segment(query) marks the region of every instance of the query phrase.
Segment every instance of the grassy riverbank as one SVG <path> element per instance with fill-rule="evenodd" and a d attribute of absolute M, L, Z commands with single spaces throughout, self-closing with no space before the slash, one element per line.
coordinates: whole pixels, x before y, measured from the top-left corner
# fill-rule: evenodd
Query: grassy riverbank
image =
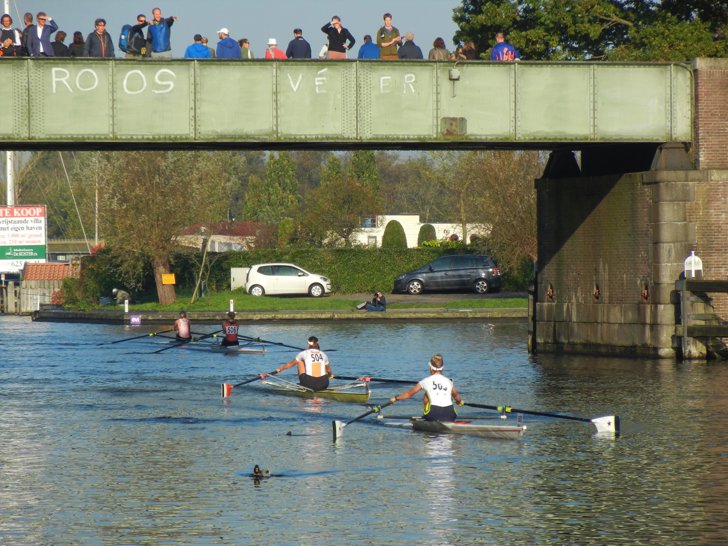
<path fill-rule="evenodd" d="M 349 310 L 371 296 L 358 294 L 334 295 L 321 298 L 299 297 L 276 297 L 272 296 L 256 297 L 247 294 L 242 290 L 230 291 L 212 293 L 190 305 L 191 293 L 179 290 L 175 304 L 166 306 L 155 303 L 146 303 L 130 306 L 130 310 L 159 311 L 167 311 L 184 309 L 190 311 L 216 311 L 229 309 L 230 298 L 234 300 L 234 310 L 239 311 L 307 311 Z M 523 297 L 499 297 L 485 296 L 468 298 L 460 294 L 449 294 L 445 297 L 434 297 L 428 302 L 428 296 L 413 297 L 404 295 L 386 295 L 389 301 L 388 308 L 392 309 L 433 308 L 456 309 L 507 308 L 527 308 L 527 299 Z"/>

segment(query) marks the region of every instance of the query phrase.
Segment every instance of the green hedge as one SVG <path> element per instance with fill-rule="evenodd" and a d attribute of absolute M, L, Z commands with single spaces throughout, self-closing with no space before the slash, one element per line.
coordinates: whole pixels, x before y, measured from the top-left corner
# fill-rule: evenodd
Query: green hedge
<path fill-rule="evenodd" d="M 229 252 L 209 256 L 212 262 L 207 289 L 214 291 L 230 290 L 230 269 L 234 267 L 248 267 L 254 264 L 272 262 L 288 262 L 296 264 L 311 272 L 325 275 L 331 279 L 334 292 L 341 294 L 352 293 L 368 293 L 378 289 L 386 293 L 391 292 L 394 280 L 398 275 L 417 268 L 443 255 L 474 252 L 460 245 L 456 247 L 407 249 L 357 248 L 312 248 L 290 247 L 282 249 L 262 249 L 239 252 Z M 83 259 L 81 286 L 68 286 L 67 291 L 79 299 L 88 303 L 96 302 L 100 296 L 110 296 L 111 288 L 119 285 L 118 276 L 114 270 L 115 261 L 112 252 Z M 178 288 L 191 290 L 194 286 L 202 253 L 183 252 L 172 257 L 171 268 L 175 274 Z M 525 264 L 520 270 L 504 276 L 504 290 L 525 290 L 531 278 L 531 265 Z M 143 288 L 133 294 L 137 301 L 156 301 L 156 293 L 153 277 L 148 275 L 143 284 Z"/>

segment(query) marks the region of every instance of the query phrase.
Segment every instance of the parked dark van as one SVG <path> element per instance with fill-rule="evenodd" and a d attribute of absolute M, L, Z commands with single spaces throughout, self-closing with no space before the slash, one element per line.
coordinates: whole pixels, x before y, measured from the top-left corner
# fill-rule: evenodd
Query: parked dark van
<path fill-rule="evenodd" d="M 501 286 L 501 277 L 499 268 L 489 256 L 483 255 L 453 255 L 441 257 L 416 270 L 401 275 L 396 278 L 394 284 L 394 292 L 409 293 L 415 295 L 427 291 L 473 290 L 477 293 L 483 294 L 500 290 Z"/>

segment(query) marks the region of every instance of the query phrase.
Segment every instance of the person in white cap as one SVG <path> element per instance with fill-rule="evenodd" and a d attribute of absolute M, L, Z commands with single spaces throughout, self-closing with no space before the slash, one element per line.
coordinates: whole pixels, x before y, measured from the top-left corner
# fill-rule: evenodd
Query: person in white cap
<path fill-rule="evenodd" d="M 242 59 L 241 49 L 237 41 L 230 37 L 229 31 L 225 26 L 218 31 L 218 36 L 220 40 L 217 45 L 216 52 L 216 58 L 221 59 Z"/>
<path fill-rule="evenodd" d="M 457 416 L 453 404 L 453 400 L 459 405 L 463 405 L 462 399 L 452 381 L 443 375 L 444 361 L 441 354 L 434 354 L 428 363 L 430 375 L 423 379 L 409 390 L 390 398 L 390 404 L 410 398 L 420 391 L 424 389 L 423 408 L 423 416 L 425 420 L 432 421 L 451 422 L 456 420 Z"/>
<path fill-rule="evenodd" d="M 277 48 L 277 42 L 275 38 L 269 38 L 267 44 L 267 49 L 265 53 L 265 59 L 284 60 L 288 59 L 285 52 Z"/>

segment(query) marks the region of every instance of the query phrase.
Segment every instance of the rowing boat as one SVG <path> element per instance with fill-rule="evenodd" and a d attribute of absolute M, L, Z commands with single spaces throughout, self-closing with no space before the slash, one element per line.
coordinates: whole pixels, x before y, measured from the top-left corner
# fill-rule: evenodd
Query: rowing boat
<path fill-rule="evenodd" d="M 527 427 L 520 422 L 516 424 L 507 424 L 477 423 L 463 419 L 452 422 L 428 421 L 421 417 L 413 417 L 406 420 L 402 419 L 395 419 L 389 420 L 380 415 L 380 422 L 386 426 L 409 429 L 420 432 L 440 434 L 441 433 L 467 435 L 495 439 L 520 439 L 524 434 Z"/>
<path fill-rule="evenodd" d="M 315 391 L 311 389 L 275 376 L 268 376 L 261 382 L 268 387 L 269 392 L 275 394 L 296 396 L 308 399 L 322 398 L 341 402 L 365 404 L 369 400 L 370 394 L 369 386 L 368 382 L 350 382 L 323 390 Z"/>

